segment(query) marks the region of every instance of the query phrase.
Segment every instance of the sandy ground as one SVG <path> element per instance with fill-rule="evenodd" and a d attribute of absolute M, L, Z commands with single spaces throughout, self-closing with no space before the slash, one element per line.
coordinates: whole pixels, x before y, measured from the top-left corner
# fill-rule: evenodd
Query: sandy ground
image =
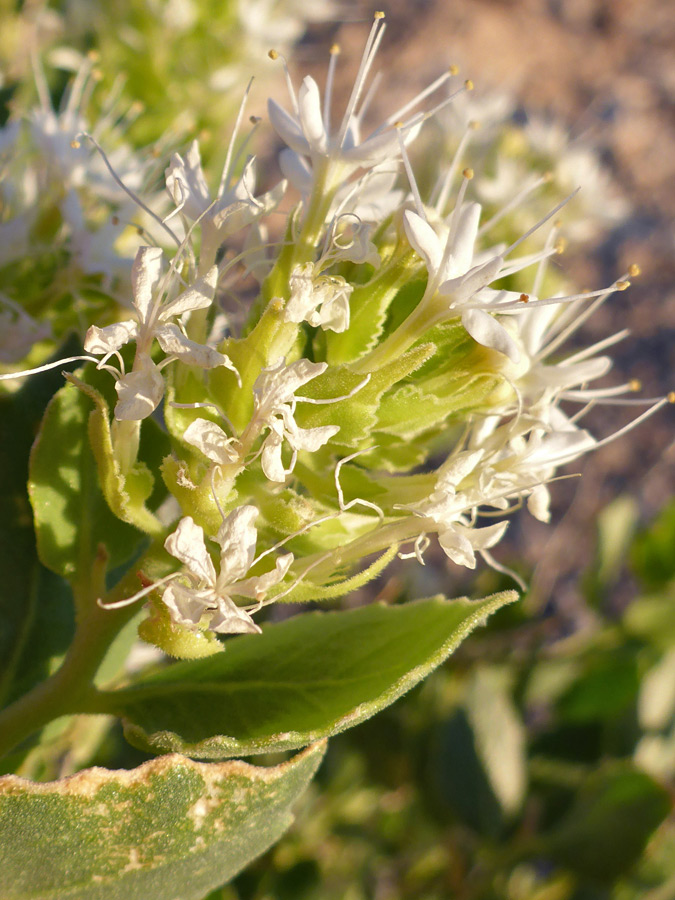
<path fill-rule="evenodd" d="M 389 22 L 379 67 L 387 74 L 387 90 L 409 96 L 415 84 L 424 85 L 450 62 L 457 62 L 482 91 L 506 91 L 528 110 L 555 115 L 574 132 L 583 131 L 598 147 L 620 190 L 634 207 L 627 221 L 592 246 L 574 247 L 565 261 L 567 270 L 584 286 L 609 283 L 633 261 L 640 263 L 644 273 L 632 288 L 605 306 L 587 327 L 588 341 L 628 326 L 632 336 L 615 350 L 617 382 L 639 377 L 648 396 L 660 396 L 675 388 L 675 16 L 673 0 L 427 0 L 416 2 L 391 0 L 382 6 Z M 582 464 L 583 478 L 554 486 L 553 526 L 546 528 L 523 514 L 514 531 L 512 548 L 526 559 L 529 568 L 537 566 L 536 585 L 541 601 L 552 600 L 561 612 L 575 618 L 582 614 L 577 574 L 587 564 L 595 530 L 594 514 L 624 490 L 638 498 L 643 517 L 648 519 L 672 496 L 675 479 L 674 410 L 668 408 L 628 435 L 596 452 Z M 364 26 L 374 10 L 363 3 L 342 3 L 344 25 L 313 31 L 297 58 L 323 71 L 325 46 L 336 39 L 346 48 L 362 47 Z M 594 412 L 594 433 L 607 435 L 631 418 L 626 411 L 610 407 Z M 342 89 L 348 89 L 351 68 L 347 58 L 340 74 Z"/>

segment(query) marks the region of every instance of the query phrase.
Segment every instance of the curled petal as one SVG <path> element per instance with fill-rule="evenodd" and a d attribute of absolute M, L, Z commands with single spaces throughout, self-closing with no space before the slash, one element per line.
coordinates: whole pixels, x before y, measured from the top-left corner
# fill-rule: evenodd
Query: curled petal
<path fill-rule="evenodd" d="M 301 155 L 308 156 L 311 151 L 310 146 L 299 125 L 295 119 L 291 116 L 278 104 L 272 99 L 268 99 L 268 113 L 271 124 L 279 136 L 292 150 Z"/>
<path fill-rule="evenodd" d="M 141 420 L 152 414 L 159 404 L 163 396 L 165 387 L 164 380 L 156 365 L 148 358 L 142 363 L 141 367 L 120 378 L 116 383 L 115 388 L 119 398 L 114 410 L 115 418 L 119 420 Z"/>
<path fill-rule="evenodd" d="M 218 267 L 214 265 L 204 276 L 196 280 L 193 286 L 179 295 L 173 300 L 163 305 L 160 314 L 160 319 L 164 321 L 171 317 L 179 315 L 189 311 L 208 308 L 212 302 L 218 278 Z"/>
<path fill-rule="evenodd" d="M 250 568 L 254 560 L 257 537 L 257 532 L 254 523 L 258 515 L 257 507 L 250 505 L 244 505 L 232 511 L 224 520 L 217 534 L 216 539 L 221 548 L 220 561 L 220 571 L 217 581 L 219 593 L 224 594 L 228 586 L 243 578 Z"/>
<path fill-rule="evenodd" d="M 144 246 L 139 248 L 134 261 L 131 275 L 133 295 L 133 304 L 137 311 L 142 322 L 146 322 L 150 314 L 154 293 L 157 287 L 161 274 L 163 254 L 161 248 Z"/>
<path fill-rule="evenodd" d="M 231 445 L 234 439 L 228 438 L 222 428 L 212 421 L 201 418 L 197 418 L 188 426 L 183 435 L 184 440 L 202 452 L 207 458 L 221 465 L 233 464 L 239 461 L 239 454 Z"/>
<path fill-rule="evenodd" d="M 172 583 L 163 591 L 162 600 L 169 610 L 172 620 L 176 623 L 194 630 L 200 623 L 209 603 L 214 601 L 214 597 L 211 591 L 196 591 L 178 583 Z"/>
<path fill-rule="evenodd" d="M 240 582 L 233 588 L 233 592 L 240 596 L 249 597 L 259 600 L 263 599 L 270 588 L 281 582 L 287 573 L 294 559 L 293 553 L 288 553 L 277 557 L 275 561 L 275 568 L 268 572 L 259 576 L 255 576 Z"/>
<path fill-rule="evenodd" d="M 246 611 L 240 608 L 228 597 L 218 597 L 216 610 L 212 613 L 208 628 L 212 631 L 224 634 L 257 633 L 262 633 L 260 628 Z"/>
<path fill-rule="evenodd" d="M 164 352 L 186 364 L 198 366 L 202 368 L 212 368 L 223 365 L 232 370 L 236 371 L 228 357 L 205 345 L 199 344 L 187 338 L 175 324 L 165 324 L 156 329 L 155 335 Z"/>
<path fill-rule="evenodd" d="M 166 540 L 164 544 L 166 550 L 185 565 L 193 577 L 202 585 L 207 585 L 213 588 L 216 580 L 216 575 L 213 563 L 206 549 L 203 529 L 189 516 L 181 519 L 175 531 Z M 167 590 L 178 587 L 174 584 L 169 586 Z"/>
<path fill-rule="evenodd" d="M 93 354 L 107 354 L 117 350 L 136 337 L 138 333 L 138 326 L 136 322 L 129 320 L 100 328 L 95 325 L 90 326 L 85 337 L 84 346 L 85 352 Z"/>
<path fill-rule="evenodd" d="M 476 342 L 506 355 L 512 362 L 517 363 L 520 357 L 520 352 L 515 341 L 501 323 L 493 316 L 483 310 L 473 309 L 464 312 L 462 316 L 462 323 L 467 331 Z"/>
<path fill-rule="evenodd" d="M 328 143 L 323 121 L 319 88 L 312 76 L 306 76 L 303 81 L 298 93 L 298 104 L 301 124 L 303 132 L 312 150 L 320 154 L 325 154 L 328 148 Z"/>

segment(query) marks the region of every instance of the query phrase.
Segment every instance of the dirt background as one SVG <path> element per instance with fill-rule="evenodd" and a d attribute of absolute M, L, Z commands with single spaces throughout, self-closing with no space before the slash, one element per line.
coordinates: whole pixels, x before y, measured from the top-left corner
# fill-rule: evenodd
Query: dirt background
<path fill-rule="evenodd" d="M 644 272 L 631 289 L 604 306 L 585 328 L 584 337 L 590 342 L 621 328 L 630 327 L 632 335 L 612 351 L 616 360 L 612 383 L 639 377 L 647 396 L 660 396 L 675 388 L 675 3 L 670 0 L 425 0 L 418 2 L 391 0 L 381 6 L 389 22 L 377 68 L 386 74 L 386 93 L 402 100 L 437 76 L 444 66 L 453 61 L 475 82 L 477 90 L 508 92 L 528 111 L 550 114 L 594 143 L 618 186 L 633 206 L 627 221 L 591 245 L 571 247 L 564 268 L 583 286 L 608 284 L 636 260 Z M 539 603 L 552 603 L 561 615 L 582 624 L 585 614 L 577 576 L 590 562 L 596 527 L 595 514 L 621 492 L 629 492 L 639 502 L 642 519 L 647 521 L 672 497 L 675 480 L 675 410 L 667 408 L 621 439 L 604 447 L 573 468 L 584 477 L 554 485 L 552 526 L 544 526 L 522 513 L 513 523 L 508 551 L 524 557 L 529 570 L 534 569 L 533 593 Z M 337 86 L 348 92 L 372 8 L 362 3 L 337 3 L 343 23 L 313 28 L 295 56 L 300 65 L 325 72 L 325 47 L 334 39 L 344 47 Z M 608 407 L 594 411 L 588 422 L 596 436 L 609 434 L 631 419 L 628 410 Z M 631 592 L 629 581 L 618 594 Z"/>

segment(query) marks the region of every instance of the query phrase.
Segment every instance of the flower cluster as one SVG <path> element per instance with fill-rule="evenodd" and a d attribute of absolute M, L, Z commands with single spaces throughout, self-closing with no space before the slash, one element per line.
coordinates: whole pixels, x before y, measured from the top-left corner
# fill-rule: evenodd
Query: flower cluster
<path fill-rule="evenodd" d="M 560 468 L 603 443 L 580 423 L 593 404 L 634 392 L 636 385 L 596 386 L 612 365 L 604 351 L 626 335 L 621 331 L 580 352 L 565 353 L 564 344 L 594 310 L 638 273 L 637 265 L 601 291 L 566 293 L 548 261 L 561 250 L 558 219 L 568 201 L 555 203 L 521 231 L 515 213 L 537 186 L 513 184 L 486 217 L 481 201 L 491 184 L 458 161 L 470 153 L 469 128 L 457 137 L 458 152 L 435 172 L 436 188 L 424 199 L 407 152 L 426 120 L 462 103 L 473 86 L 452 69 L 362 137 L 369 102 L 368 77 L 386 25 L 377 13 L 346 110 L 336 125 L 331 91 L 339 47 L 332 48 L 325 96 L 308 76 L 296 93 L 289 74 L 290 111 L 270 100 L 269 119 L 284 147 L 279 160 L 285 179 L 265 193 L 257 193 L 255 159 L 239 160 L 231 144 L 217 188 L 209 188 L 197 141 L 170 157 L 164 176 L 169 210 L 155 225 L 155 243 L 138 248 L 131 272 L 132 319 L 118 313 L 106 324 L 90 324 L 84 339 L 84 358 L 111 375 L 117 395 L 112 414 L 111 462 L 122 485 L 149 474 L 142 429 L 160 424 L 166 437 L 161 477 L 170 499 L 151 511 L 148 532 L 163 535 L 156 585 L 141 591 L 174 631 L 207 639 L 220 650 L 215 634 L 259 630 L 250 615 L 275 599 L 304 600 L 338 596 L 372 577 L 396 553 L 420 560 L 433 536 L 452 563 L 474 569 L 479 556 L 499 568 L 491 553 L 507 529 L 509 512 L 523 504 L 540 521 L 549 521 L 548 485 Z M 278 242 L 268 240 L 265 219 L 294 188 L 299 194 Z M 83 179 L 80 157 L 69 157 L 69 142 L 52 153 L 69 192 Z M 88 367 L 81 373 L 90 396 L 105 390 Z M 143 636 L 167 647 L 161 627 L 144 626 Z M 16 325 L 27 332 L 37 326 L 19 313 Z M 645 401 L 647 416 L 665 401 Z M 233 295 L 244 315 L 227 311 Z M 88 186 L 104 196 L 105 180 Z"/>

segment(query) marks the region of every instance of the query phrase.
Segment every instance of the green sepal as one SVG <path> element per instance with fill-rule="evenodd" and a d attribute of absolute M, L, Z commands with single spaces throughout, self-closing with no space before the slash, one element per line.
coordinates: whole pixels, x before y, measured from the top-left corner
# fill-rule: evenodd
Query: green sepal
<path fill-rule="evenodd" d="M 114 454 L 110 426 L 110 414 L 108 406 L 104 398 L 96 388 L 73 375 L 66 375 L 67 379 L 94 403 L 94 408 L 88 418 L 88 433 L 91 446 L 97 465 L 99 485 L 110 508 L 117 518 L 154 537 L 162 535 L 165 531 L 164 527 L 144 503 L 152 493 L 154 485 L 154 479 L 148 468 L 142 463 L 136 463 L 128 473 L 123 474 Z"/>
<path fill-rule="evenodd" d="M 181 900 L 201 900 L 209 891 L 229 880 L 274 843 L 292 823 L 291 806 L 311 781 L 323 757 L 326 744 L 316 744 L 289 761 L 273 767 L 255 767 L 239 761 L 212 764 L 196 763 L 179 755 L 163 756 L 130 771 L 93 768 L 53 783 L 37 784 L 10 775 L 0 779 L 0 895 L 6 900 L 162 900 L 180 896 Z"/>
<path fill-rule="evenodd" d="M 299 403 L 296 412 L 296 420 L 301 427 L 315 427 L 324 425 L 339 424 L 340 430 L 331 441 L 332 446 L 355 448 L 373 441 L 372 434 L 377 422 L 377 409 L 381 398 L 386 391 L 420 367 L 435 353 L 434 344 L 424 344 L 416 347 L 374 372 L 357 372 L 346 366 L 332 367 L 306 385 L 303 390 L 303 395 L 315 399 L 328 399 L 332 397 L 344 397 L 365 381 L 367 382 L 350 398 L 320 405 L 314 405 Z"/>
<path fill-rule="evenodd" d="M 378 576 L 394 557 L 398 548 L 395 544 L 371 564 L 360 572 L 350 577 L 324 585 L 317 585 L 308 580 L 302 581 L 289 593 L 282 598 L 284 602 L 309 602 L 334 599 L 341 597 L 351 591 L 357 590 Z"/>
<path fill-rule="evenodd" d="M 113 713 L 124 718 L 127 737 L 134 745 L 156 752 L 180 751 L 197 758 L 219 758 L 296 748 L 358 724 L 393 702 L 447 658 L 468 634 L 499 608 L 518 599 L 512 590 L 480 601 L 431 599 L 397 606 L 371 605 L 346 611 L 306 613 L 283 622 L 264 626 L 262 634 L 237 636 L 226 642 L 226 652 L 206 659 L 174 665 L 139 679 L 130 688 L 97 695 L 88 711 Z"/>
<path fill-rule="evenodd" d="M 346 331 L 339 333 L 329 331 L 325 333 L 326 350 L 326 360 L 332 365 L 350 362 L 359 359 L 376 346 L 384 331 L 390 306 L 395 302 L 400 290 L 410 277 L 410 260 L 415 256 L 410 252 L 395 264 L 390 265 L 369 282 L 355 287 L 350 297 L 350 325 Z"/>
<path fill-rule="evenodd" d="M 225 648 L 213 632 L 207 631 L 194 632 L 173 623 L 168 609 L 160 598 L 153 598 L 150 603 L 150 616 L 142 620 L 138 627 L 138 636 L 148 643 L 156 646 L 170 656 L 178 659 L 189 660 L 200 659 L 221 652 Z"/>

